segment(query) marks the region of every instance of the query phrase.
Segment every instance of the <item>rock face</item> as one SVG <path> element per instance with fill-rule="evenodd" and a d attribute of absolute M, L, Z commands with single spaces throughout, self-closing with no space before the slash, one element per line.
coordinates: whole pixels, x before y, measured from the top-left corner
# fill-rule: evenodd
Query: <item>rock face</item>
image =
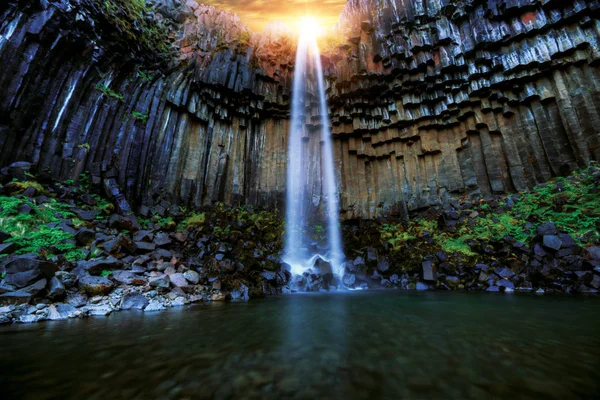
<path fill-rule="evenodd" d="M 335 164 L 343 218 L 405 215 L 407 211 L 446 202 L 457 195 L 500 193 L 524 189 L 600 158 L 600 100 L 597 1 L 507 0 L 427 0 L 350 0 L 341 16 L 337 34 L 340 44 L 323 57 L 334 141 Z M 178 57 L 158 56 L 116 32 L 99 4 L 91 0 L 26 2 L 8 1 L 0 5 L 0 165 L 28 159 L 40 170 L 47 168 L 57 177 L 76 180 L 81 172 L 89 170 L 94 181 L 120 186 L 120 192 L 137 207 L 156 205 L 162 200 L 193 206 L 218 202 L 283 207 L 290 90 L 296 44 L 280 25 L 273 24 L 261 35 L 250 32 L 236 16 L 191 1 L 183 8 L 173 2 L 155 2 L 155 19 L 169 27 Z M 318 106 L 307 104 L 308 135 L 318 131 Z M 322 208 L 319 174 L 308 184 L 316 209 Z"/>

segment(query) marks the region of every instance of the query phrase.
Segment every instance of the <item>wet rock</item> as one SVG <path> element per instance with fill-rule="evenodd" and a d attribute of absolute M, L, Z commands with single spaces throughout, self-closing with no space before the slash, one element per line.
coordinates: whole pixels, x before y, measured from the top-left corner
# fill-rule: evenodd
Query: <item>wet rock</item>
<path fill-rule="evenodd" d="M 132 309 L 137 309 L 142 310 L 149 305 L 149 301 L 146 297 L 141 294 L 137 293 L 129 293 L 122 297 L 120 307 L 125 310 Z"/>
<path fill-rule="evenodd" d="M 190 270 L 187 271 L 183 273 L 183 275 L 186 280 L 192 284 L 198 284 L 198 283 L 200 280 L 200 276 L 197 272 Z"/>
<path fill-rule="evenodd" d="M 95 233 L 93 230 L 89 229 L 80 229 L 75 235 L 76 240 L 79 245 L 83 245 L 84 246 L 89 244 L 93 242 L 95 238 Z"/>
<path fill-rule="evenodd" d="M 3 281 L 3 285 L 17 289 L 25 287 L 43 278 L 50 279 L 58 269 L 56 265 L 48 261 L 39 258 L 35 255 L 25 255 L 23 256 L 17 256 L 5 265 L 5 277 Z"/>
<path fill-rule="evenodd" d="M 500 292 L 500 288 L 497 286 L 493 285 L 493 286 L 488 287 L 487 292 Z"/>
<path fill-rule="evenodd" d="M 55 301 L 64 298 L 65 294 L 65 287 L 61 280 L 54 276 L 49 280 L 48 285 L 48 292 L 47 297 Z"/>
<path fill-rule="evenodd" d="M 497 280 L 496 285 L 500 287 L 514 289 L 514 285 L 510 280 L 504 279 L 502 279 L 498 281 Z"/>
<path fill-rule="evenodd" d="M 558 236 L 554 235 L 545 235 L 543 238 L 543 243 L 544 247 L 555 250 L 559 250 L 561 247 L 562 243 Z"/>
<path fill-rule="evenodd" d="M 368 248 L 367 249 L 367 260 L 372 261 L 376 261 L 377 259 L 377 252 L 375 248 L 371 247 L 370 247 Z"/>
<path fill-rule="evenodd" d="M 152 242 L 154 237 L 153 233 L 147 230 L 139 230 L 133 234 L 133 240 L 136 242 Z"/>
<path fill-rule="evenodd" d="M 378 260 L 377 267 L 378 270 L 382 272 L 384 272 L 388 271 L 389 267 L 389 262 L 386 260 Z"/>
<path fill-rule="evenodd" d="M 494 270 L 494 273 L 501 278 L 505 278 L 508 279 L 512 278 L 515 274 L 514 272 L 509 269 L 505 267 L 501 267 L 503 268 L 498 268 Z"/>
<path fill-rule="evenodd" d="M 65 302 L 72 306 L 76 308 L 82 307 L 86 305 L 88 300 L 88 296 L 84 293 L 78 292 L 74 292 L 72 293 L 68 293 L 65 299 Z"/>
<path fill-rule="evenodd" d="M 361 257 L 359 256 L 355 258 L 353 262 L 354 266 L 358 270 L 365 266 L 365 260 Z"/>
<path fill-rule="evenodd" d="M 142 277 L 141 277 L 132 271 L 124 270 L 115 270 L 110 276 L 113 280 L 118 282 L 122 284 L 142 286 L 148 282 Z"/>
<path fill-rule="evenodd" d="M 230 294 L 232 300 L 237 301 L 247 301 L 250 299 L 249 295 L 249 291 L 248 287 L 244 284 L 242 283 L 238 283 L 235 288 Z"/>
<path fill-rule="evenodd" d="M 0 294 L 0 306 L 14 305 L 25 304 L 29 303 L 33 295 L 27 292 L 23 291 L 16 291 Z"/>
<path fill-rule="evenodd" d="M 427 284 L 422 282 L 417 282 L 416 285 L 416 290 L 421 291 L 429 290 L 430 288 L 431 287 Z"/>
<path fill-rule="evenodd" d="M 79 281 L 78 285 L 80 290 L 84 291 L 88 296 L 105 295 L 109 293 L 112 289 L 114 285 L 109 279 L 105 277 L 95 276 L 86 276 L 78 280 Z"/>
<path fill-rule="evenodd" d="M 135 242 L 137 249 L 138 253 L 148 253 L 152 252 L 156 250 L 156 246 L 154 243 L 148 242 Z"/>
<path fill-rule="evenodd" d="M 348 287 L 351 287 L 356 281 L 356 275 L 354 274 L 350 274 L 346 273 L 348 274 L 344 274 L 343 279 L 343 284 Z"/>
<path fill-rule="evenodd" d="M 96 259 L 87 261 L 78 261 L 77 266 L 72 272 L 79 276 L 83 273 L 86 273 L 92 275 L 97 275 L 101 274 L 105 270 L 110 271 L 114 270 L 119 269 L 123 266 L 123 261 L 111 256 L 107 258 Z"/>
<path fill-rule="evenodd" d="M 144 309 L 144 312 L 152 312 L 164 310 L 166 308 L 164 304 L 161 300 L 160 298 L 155 298 L 151 300 L 150 300 L 148 304 Z"/>
<path fill-rule="evenodd" d="M 135 217 L 131 215 L 126 215 L 128 216 L 123 215 L 113 214 L 109 220 L 109 224 L 111 228 L 115 228 L 121 230 L 125 230 L 131 232 L 136 232 L 141 228 L 139 223 Z"/>
<path fill-rule="evenodd" d="M 422 262 L 423 279 L 427 281 L 435 281 L 437 278 L 437 272 L 434 265 L 432 261 L 426 261 Z"/>
<path fill-rule="evenodd" d="M 55 304 L 49 306 L 48 311 L 48 320 L 63 320 L 75 317 L 77 315 L 77 311 L 75 307 L 70 304 L 59 303 Z"/>
<path fill-rule="evenodd" d="M 154 288 L 159 289 L 165 290 L 169 288 L 170 284 L 170 280 L 168 275 L 164 274 L 163 275 L 155 277 L 151 277 L 149 280 L 149 285 Z"/>
<path fill-rule="evenodd" d="M 6 243 L 4 244 L 0 244 L 0 254 L 10 254 L 14 252 L 16 247 L 14 243 Z"/>
<path fill-rule="evenodd" d="M 537 229 L 537 234 L 541 236 L 554 235 L 558 233 L 556 226 L 553 222 L 546 222 L 541 224 L 540 224 Z"/>
<path fill-rule="evenodd" d="M 153 242 L 158 247 L 168 247 L 172 244 L 172 240 L 170 239 L 168 234 L 163 232 L 160 232 L 155 235 Z"/>

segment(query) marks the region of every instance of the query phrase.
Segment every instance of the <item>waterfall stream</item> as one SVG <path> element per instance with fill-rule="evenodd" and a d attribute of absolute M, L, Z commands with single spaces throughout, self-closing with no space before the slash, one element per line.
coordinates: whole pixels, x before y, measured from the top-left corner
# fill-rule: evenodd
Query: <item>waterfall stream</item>
<path fill-rule="evenodd" d="M 283 260 L 289 264 L 294 275 L 300 275 L 312 268 L 319 258 L 329 263 L 334 276 L 341 282 L 344 272 L 344 259 L 339 222 L 338 195 L 334 169 L 334 162 L 324 79 L 318 44 L 315 36 L 309 33 L 300 37 L 297 50 L 293 85 L 291 119 L 289 139 L 287 172 L 285 253 Z M 318 243 L 310 236 L 311 222 L 315 220 L 311 206 L 314 206 L 314 199 L 309 197 L 308 185 L 311 180 L 310 174 L 314 172 L 314 162 L 320 163 L 320 176 L 318 180 L 321 184 L 321 199 L 325 199 L 324 220 L 326 227 L 325 243 Z M 310 79 L 316 79 L 316 88 L 318 92 L 320 123 L 320 136 L 314 135 L 308 132 L 305 113 L 311 95 L 306 88 L 312 83 Z M 310 144 L 316 140 L 320 141 L 318 147 Z"/>

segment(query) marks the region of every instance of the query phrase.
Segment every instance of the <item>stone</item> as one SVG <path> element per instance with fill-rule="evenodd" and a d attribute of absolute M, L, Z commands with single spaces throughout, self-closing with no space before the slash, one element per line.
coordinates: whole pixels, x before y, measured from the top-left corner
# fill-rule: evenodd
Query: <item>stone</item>
<path fill-rule="evenodd" d="M 377 259 L 377 253 L 376 249 L 372 247 L 368 247 L 367 250 L 367 259 L 370 261 L 376 261 Z"/>
<path fill-rule="evenodd" d="M 75 317 L 77 315 L 77 311 L 75 307 L 69 304 L 57 303 L 58 304 L 53 304 L 49 306 L 48 311 L 48 320 L 63 320 Z"/>
<path fill-rule="evenodd" d="M 156 298 L 149 301 L 148 305 L 144 308 L 144 312 L 152 312 L 164 310 L 166 308 L 162 301 L 160 299 Z"/>
<path fill-rule="evenodd" d="M 192 284 L 198 284 L 200 280 L 200 275 L 196 272 L 192 270 L 189 270 L 185 272 L 184 271 L 183 275 L 186 280 Z"/>
<path fill-rule="evenodd" d="M 135 242 L 137 249 L 138 253 L 148 253 L 152 252 L 156 250 L 156 245 L 153 243 L 149 242 L 145 242 L 137 241 L 139 242 Z"/>
<path fill-rule="evenodd" d="M 50 279 L 59 268 L 54 264 L 45 260 L 41 259 L 34 255 L 25 255 L 23 256 L 17 256 L 5 265 L 5 277 L 3 281 L 3 284 L 19 289 L 27 286 L 43 278 Z"/>
<path fill-rule="evenodd" d="M 500 292 L 500 288 L 497 286 L 494 285 L 489 287 L 485 290 L 488 292 Z"/>
<path fill-rule="evenodd" d="M 498 268 L 494 270 L 494 273 L 501 278 L 505 278 L 509 279 L 513 277 L 516 274 L 509 269 L 505 267 L 501 267 L 503 268 Z"/>
<path fill-rule="evenodd" d="M 594 260 L 600 260 L 600 246 L 590 246 L 586 248 L 586 251 L 589 259 Z"/>
<path fill-rule="evenodd" d="M 388 271 L 389 267 L 389 262 L 386 260 L 378 260 L 377 267 L 378 270 L 382 272 L 384 272 Z"/>
<path fill-rule="evenodd" d="M 595 273 L 592 279 L 589 284 L 596 289 L 600 289 L 600 276 L 596 274 Z"/>
<path fill-rule="evenodd" d="M 497 286 L 507 288 L 514 289 L 515 286 L 514 285 L 510 280 L 504 279 L 502 279 L 496 282 L 496 284 Z"/>
<path fill-rule="evenodd" d="M 131 285 L 142 286 L 148 283 L 147 282 L 146 279 L 140 276 L 133 271 L 125 270 L 115 270 L 110 276 L 113 280 L 118 282 L 122 284 Z"/>
<path fill-rule="evenodd" d="M 73 293 L 68 293 L 65 299 L 65 302 L 74 307 L 77 308 L 85 306 L 87 304 L 88 298 L 86 294 L 85 293 L 77 292 L 71 292 Z"/>
<path fill-rule="evenodd" d="M 356 281 L 356 275 L 354 274 L 344 274 L 343 279 L 342 281 L 345 286 L 349 287 L 353 285 Z"/>
<path fill-rule="evenodd" d="M 61 280 L 54 276 L 49 280 L 48 285 L 48 292 L 47 297 L 55 301 L 64 298 L 65 294 L 65 287 Z"/>
<path fill-rule="evenodd" d="M 104 277 L 96 276 L 85 276 L 79 280 L 78 286 L 80 290 L 84 291 L 88 296 L 105 295 L 109 293 L 114 286 L 112 282 L 108 278 Z"/>
<path fill-rule="evenodd" d="M 111 257 L 97 259 L 86 261 L 78 261 L 77 266 L 72 272 L 79 276 L 82 272 L 93 275 L 100 275 L 104 271 L 110 271 L 114 270 L 119 269 L 123 266 L 123 262 L 115 257 L 109 256 Z"/>
<path fill-rule="evenodd" d="M 437 272 L 435 266 L 434 266 L 432 261 L 423 261 L 422 263 L 423 279 L 426 281 L 435 281 L 437 278 Z"/>
<path fill-rule="evenodd" d="M 15 250 L 15 244 L 13 243 L 3 243 L 5 244 L 0 244 L 0 254 L 10 254 L 14 252 Z"/>
<path fill-rule="evenodd" d="M 146 297 L 139 293 L 129 293 L 122 297 L 120 307 L 125 310 L 134 309 L 143 310 L 149 304 L 149 300 Z"/>
<path fill-rule="evenodd" d="M 139 230 L 133 234 L 133 240 L 136 242 L 152 242 L 154 237 L 153 233 L 147 230 Z"/>
<path fill-rule="evenodd" d="M 155 235 L 153 242 L 158 247 L 168 247 L 172 244 L 172 240 L 170 239 L 168 234 L 163 232 L 160 232 Z"/>
<path fill-rule="evenodd" d="M 429 290 L 430 288 L 431 287 L 427 284 L 421 282 L 417 282 L 416 285 L 416 290 L 421 291 Z"/>
<path fill-rule="evenodd" d="M 235 288 L 230 294 L 230 296 L 233 301 L 247 301 L 250 299 L 249 294 L 249 289 L 246 285 L 242 283 L 238 283 Z"/>
<path fill-rule="evenodd" d="M 541 236 L 554 235 L 558 233 L 556 226 L 553 222 L 546 222 L 541 224 L 540 224 L 537 229 L 537 234 Z"/>
<path fill-rule="evenodd" d="M 128 215 L 126 216 L 124 215 L 112 214 L 109 220 L 110 227 L 131 232 L 136 232 L 141 228 L 139 223 L 136 218 L 132 215 Z"/>
<path fill-rule="evenodd" d="M 169 288 L 170 282 L 169 276 L 165 274 L 162 275 L 157 277 L 151 277 L 149 280 L 149 285 L 154 288 L 158 289 L 162 289 L 165 290 Z"/>
<path fill-rule="evenodd" d="M 91 244 L 95 239 L 95 233 L 93 230 L 89 229 L 81 228 L 83 229 L 79 229 L 75 235 L 76 240 L 79 245 L 83 245 L 83 246 Z"/>
<path fill-rule="evenodd" d="M 0 306 L 15 305 L 24 304 L 28 304 L 33 296 L 32 294 L 24 291 L 16 291 L 0 294 Z"/>
<path fill-rule="evenodd" d="M 353 262 L 354 266 L 360 268 L 365 265 L 365 262 L 363 258 L 359 256 L 358 257 L 357 256 Z"/>
<path fill-rule="evenodd" d="M 559 250 L 561 247 L 562 243 L 558 236 L 554 235 L 545 235 L 543 238 L 543 243 L 544 247 L 555 250 Z"/>

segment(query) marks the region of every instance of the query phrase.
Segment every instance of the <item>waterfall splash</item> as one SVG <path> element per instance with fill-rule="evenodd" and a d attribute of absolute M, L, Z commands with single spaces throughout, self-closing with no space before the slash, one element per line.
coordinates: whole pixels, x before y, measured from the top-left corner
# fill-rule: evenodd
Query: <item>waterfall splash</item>
<path fill-rule="evenodd" d="M 301 275 L 313 266 L 319 258 L 329 263 L 333 274 L 341 283 L 344 272 L 344 257 L 341 240 L 338 205 L 338 195 L 334 169 L 334 163 L 322 65 L 316 37 L 310 33 L 301 35 L 297 49 L 294 78 L 288 154 L 287 174 L 285 254 L 283 260 L 291 266 L 291 272 L 295 275 Z M 309 198 L 308 185 L 314 183 L 310 174 L 319 174 L 323 177 L 317 180 L 321 185 L 321 198 L 326 199 L 325 219 L 327 243 L 317 248 L 309 234 L 310 224 L 314 217 L 312 208 L 315 199 Z M 305 112 L 307 99 L 311 97 L 306 88 L 309 83 L 310 66 L 316 76 L 319 99 L 319 109 L 321 130 L 320 139 L 307 131 Z M 315 164 L 320 163 L 320 168 L 316 168 Z"/>

